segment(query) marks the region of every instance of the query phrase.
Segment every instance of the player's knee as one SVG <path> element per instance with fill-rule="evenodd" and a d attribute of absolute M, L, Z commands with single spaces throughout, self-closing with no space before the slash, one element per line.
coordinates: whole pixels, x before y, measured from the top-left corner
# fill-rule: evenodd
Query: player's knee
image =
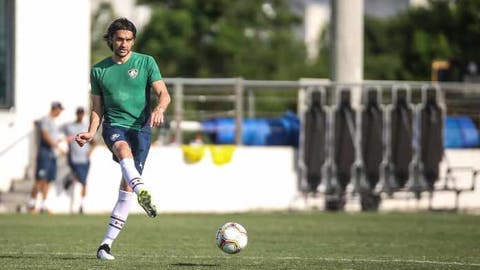
<path fill-rule="evenodd" d="M 113 147 L 114 152 L 118 159 L 121 160 L 125 158 L 129 158 L 132 157 L 132 153 L 130 148 L 128 144 L 124 141 L 119 141 L 114 144 Z"/>

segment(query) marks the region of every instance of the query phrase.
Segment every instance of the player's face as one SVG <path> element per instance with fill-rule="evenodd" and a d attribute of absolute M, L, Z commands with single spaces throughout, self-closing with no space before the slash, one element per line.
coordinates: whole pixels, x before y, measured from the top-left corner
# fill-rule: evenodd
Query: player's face
<path fill-rule="evenodd" d="M 113 51 L 116 56 L 121 58 L 126 56 L 130 53 L 132 48 L 134 44 L 134 39 L 133 34 L 131 31 L 127 30 L 117 30 L 113 37 Z"/>
<path fill-rule="evenodd" d="M 85 113 L 83 112 L 78 112 L 76 113 L 77 119 L 77 120 L 82 121 L 82 120 L 84 117 Z"/>

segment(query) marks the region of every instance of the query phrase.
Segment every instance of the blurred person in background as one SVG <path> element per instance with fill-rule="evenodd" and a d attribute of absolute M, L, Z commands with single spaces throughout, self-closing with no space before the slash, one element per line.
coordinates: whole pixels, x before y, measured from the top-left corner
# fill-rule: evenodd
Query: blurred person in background
<path fill-rule="evenodd" d="M 201 133 L 196 133 L 194 137 L 190 142 L 189 144 L 193 146 L 199 146 L 204 145 L 204 143 L 203 138 Z"/>
<path fill-rule="evenodd" d="M 38 131 L 38 146 L 36 159 L 35 178 L 35 182 L 33 186 L 27 206 L 27 210 L 31 213 L 37 213 L 36 205 L 38 193 L 41 193 L 41 199 L 40 212 L 50 213 L 46 205 L 46 201 L 50 187 L 50 183 L 56 179 L 57 173 L 57 154 L 64 151 L 60 148 L 61 136 L 61 131 L 55 120 L 60 115 L 64 108 L 60 102 L 54 101 L 56 102 L 52 102 L 50 111 L 48 115 L 42 118 L 35 123 Z"/>
<path fill-rule="evenodd" d="M 68 152 L 67 159 L 70 171 L 65 180 L 64 187 L 67 191 L 76 181 L 82 185 L 79 213 L 83 213 L 86 194 L 87 177 L 90 166 L 90 157 L 94 144 L 94 140 L 92 140 L 81 147 L 76 143 L 75 138 L 76 134 L 89 129 L 88 126 L 83 120 L 85 115 L 85 111 L 83 107 L 76 108 L 76 120 L 61 127 L 67 138 L 68 146 Z M 74 198 L 72 195 L 72 203 Z"/>
<path fill-rule="evenodd" d="M 98 129 L 103 117 L 102 136 L 107 146 L 113 155 L 113 159 L 118 162 L 123 176 L 118 198 L 113 210 L 105 235 L 97 251 L 97 259 L 113 260 L 114 256 L 110 252 L 112 245 L 124 226 L 135 194 L 138 202 L 150 217 L 155 217 L 157 212 L 150 193 L 141 176 L 151 143 L 151 128 L 160 126 L 164 121 L 164 114 L 170 102 L 169 94 L 158 67 L 153 57 L 132 51 L 136 36 L 136 28 L 132 22 L 125 18 L 120 18 L 115 20 L 110 24 L 104 37 L 113 55 L 95 64 L 91 71 L 91 92 L 92 108 L 90 116 L 90 123 L 87 132 L 80 132 L 75 138 L 80 147 L 91 141 Z M 158 98 L 158 102 L 154 108 L 150 108 L 150 95 L 151 89 Z"/>

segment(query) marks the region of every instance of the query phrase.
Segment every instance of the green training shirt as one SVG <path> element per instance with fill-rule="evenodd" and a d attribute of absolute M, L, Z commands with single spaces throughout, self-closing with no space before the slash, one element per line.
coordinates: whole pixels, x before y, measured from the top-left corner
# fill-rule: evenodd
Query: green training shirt
<path fill-rule="evenodd" d="M 104 115 L 104 121 L 114 126 L 120 126 L 140 130 L 147 122 L 150 116 L 150 89 L 152 83 L 163 78 L 155 61 L 151 56 L 133 52 L 130 57 L 124 64 L 116 64 L 111 57 L 105 59 L 94 65 L 91 71 L 91 94 L 102 96 Z"/>

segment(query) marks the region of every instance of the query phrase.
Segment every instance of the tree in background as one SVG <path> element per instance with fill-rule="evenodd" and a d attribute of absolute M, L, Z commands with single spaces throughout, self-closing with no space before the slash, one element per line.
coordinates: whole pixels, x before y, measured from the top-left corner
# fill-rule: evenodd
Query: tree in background
<path fill-rule="evenodd" d="M 249 79 L 267 79 L 294 80 L 304 77 L 329 78 L 329 65 L 330 55 L 328 26 L 324 29 L 321 40 L 319 58 L 314 62 L 307 62 L 305 46 L 301 37 L 302 18 L 292 11 L 289 0 L 247 1 L 211 0 L 206 1 L 186 0 L 138 0 L 139 4 L 148 4 L 152 9 L 151 21 L 140 31 L 136 44 L 137 50 L 153 55 L 161 63 L 162 73 L 168 77 L 235 77 L 239 76 Z M 394 17 L 386 18 L 365 17 L 365 38 L 364 75 L 365 79 L 386 80 L 430 80 L 432 60 L 448 60 L 452 66 L 447 79 L 461 81 L 473 63 L 480 64 L 480 55 L 477 48 L 480 41 L 480 1 L 474 0 L 430 0 L 426 7 L 411 8 Z M 92 62 L 96 62 L 109 53 L 101 37 L 107 25 L 114 18 L 112 7 L 107 3 L 103 3 L 92 18 Z"/>
<path fill-rule="evenodd" d="M 365 23 L 365 78 L 370 79 L 405 80 L 431 80 L 431 66 L 433 61 L 439 59 L 450 61 L 452 68 L 448 80 L 461 81 L 469 63 L 480 63 L 480 55 L 478 51 L 478 45 L 480 41 L 480 1 L 470 0 L 459 0 L 455 1 L 430 1 L 430 6 L 409 9 L 404 13 L 389 19 L 366 18 Z"/>
<path fill-rule="evenodd" d="M 92 35 L 91 36 L 92 40 L 91 45 L 91 63 L 94 64 L 100 61 L 111 54 L 110 50 L 104 41 L 103 36 L 110 22 L 114 20 L 115 14 L 112 7 L 110 3 L 106 2 L 101 2 L 98 8 L 92 15 L 91 31 Z"/>
<path fill-rule="evenodd" d="M 171 77 L 234 77 L 239 76 L 250 79 L 297 79 L 302 77 L 307 67 L 305 61 L 306 57 L 305 46 L 295 30 L 300 29 L 303 20 L 297 15 L 293 13 L 287 1 L 283 0 L 265 1 L 241 1 L 219 0 L 200 1 L 190 0 L 164 0 L 160 1 L 144 0 L 138 2 L 152 6 L 152 16 L 149 24 L 144 27 L 138 38 L 136 45 L 138 50 L 152 55 L 161 62 L 162 73 Z"/>
<path fill-rule="evenodd" d="M 464 75 L 469 73 L 468 67 L 473 63 L 480 64 L 480 55 L 478 48 L 480 41 L 480 1 L 472 0 L 458 0 L 454 1 L 430 0 L 428 6 L 424 7 L 411 8 L 397 16 L 386 18 L 380 18 L 366 17 L 364 28 L 364 77 L 371 80 L 431 80 L 431 63 L 436 60 L 445 60 L 450 62 L 451 66 L 446 80 L 459 81 L 464 80 Z M 329 65 L 329 55 L 328 26 L 321 38 L 319 63 L 315 63 L 319 70 Z"/>

